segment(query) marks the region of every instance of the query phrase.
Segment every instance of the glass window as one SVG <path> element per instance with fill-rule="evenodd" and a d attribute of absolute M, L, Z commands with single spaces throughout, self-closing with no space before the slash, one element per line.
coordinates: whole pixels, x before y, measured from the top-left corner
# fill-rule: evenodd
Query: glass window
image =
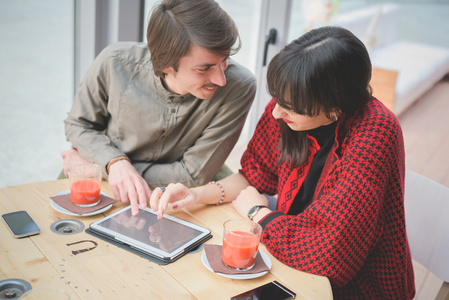
<path fill-rule="evenodd" d="M 239 52 L 232 57 L 235 60 L 246 67 L 254 73 L 255 71 L 257 49 L 257 40 L 259 32 L 260 14 L 262 1 L 258 0 L 247 0 L 243 1 L 239 0 L 219 0 L 217 1 L 224 10 L 229 14 L 236 24 L 238 28 L 242 44 L 242 47 Z"/>
<path fill-rule="evenodd" d="M 307 30 L 307 24 L 324 25 L 331 23 L 334 17 L 364 8 L 393 3 L 400 5 L 400 12 L 398 21 L 397 36 L 398 39 L 445 47 L 449 47 L 449 37 L 446 28 L 449 28 L 449 2 L 439 0 L 419 1 L 396 1 L 368 0 L 293 0 L 289 36 L 289 41 L 298 37 Z"/>
<path fill-rule="evenodd" d="M 56 179 L 62 169 L 62 160 L 59 154 L 69 146 L 65 139 L 63 122 L 72 102 L 73 94 L 73 1 L 47 0 L 34 1 L 30 0 L 0 0 L 0 107 L 0 187 L 30 182 Z"/>

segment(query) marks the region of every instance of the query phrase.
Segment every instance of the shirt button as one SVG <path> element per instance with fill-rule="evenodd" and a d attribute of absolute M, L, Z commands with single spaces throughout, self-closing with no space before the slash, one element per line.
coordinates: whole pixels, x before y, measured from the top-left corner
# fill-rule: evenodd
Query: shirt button
<path fill-rule="evenodd" d="M 177 110 L 173 108 L 172 110 L 171 108 L 171 113 L 175 113 L 176 111 Z"/>

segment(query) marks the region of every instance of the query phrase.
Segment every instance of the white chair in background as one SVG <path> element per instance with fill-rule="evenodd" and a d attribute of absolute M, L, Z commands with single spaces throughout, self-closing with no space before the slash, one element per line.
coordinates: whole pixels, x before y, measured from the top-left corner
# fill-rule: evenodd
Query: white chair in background
<path fill-rule="evenodd" d="M 405 180 L 405 205 L 406 227 L 412 258 L 433 273 L 444 282 L 436 296 L 437 300 L 449 300 L 449 188 L 442 185 L 414 172 L 407 170 Z"/>

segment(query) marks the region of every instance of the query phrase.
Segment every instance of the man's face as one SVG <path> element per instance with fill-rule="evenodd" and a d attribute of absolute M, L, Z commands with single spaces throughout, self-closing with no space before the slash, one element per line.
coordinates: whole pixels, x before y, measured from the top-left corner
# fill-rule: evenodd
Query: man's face
<path fill-rule="evenodd" d="M 178 71 L 176 71 L 171 67 L 164 70 L 166 74 L 164 79 L 166 87 L 172 92 L 182 95 L 189 93 L 200 99 L 207 99 L 212 97 L 218 86 L 224 86 L 226 83 L 226 78 L 224 72 L 228 68 L 227 56 L 219 56 L 205 49 L 195 45 L 192 45 L 188 54 L 180 59 L 179 64 Z"/>

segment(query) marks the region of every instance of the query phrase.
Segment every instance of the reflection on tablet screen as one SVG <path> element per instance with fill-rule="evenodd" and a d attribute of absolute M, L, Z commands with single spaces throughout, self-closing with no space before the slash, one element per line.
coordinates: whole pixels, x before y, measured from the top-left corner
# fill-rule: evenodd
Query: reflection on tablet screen
<path fill-rule="evenodd" d="M 186 242 L 200 235 L 201 232 L 192 228 L 179 224 L 171 220 L 164 218 L 157 220 L 157 216 L 141 209 L 138 216 L 132 216 L 130 209 L 123 212 L 98 224 L 98 225 L 117 232 L 123 235 L 131 237 L 140 242 L 169 253 L 176 249 Z"/>

